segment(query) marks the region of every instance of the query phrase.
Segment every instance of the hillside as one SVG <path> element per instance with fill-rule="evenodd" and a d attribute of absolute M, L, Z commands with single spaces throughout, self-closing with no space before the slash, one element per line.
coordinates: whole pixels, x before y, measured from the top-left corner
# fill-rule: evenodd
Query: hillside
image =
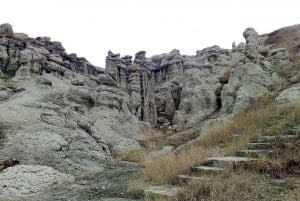
<path fill-rule="evenodd" d="M 108 52 L 105 69 L 94 66 L 85 59 L 67 53 L 60 42 L 53 41 L 48 37 L 32 38 L 22 33 L 14 33 L 11 24 L 1 24 L 0 30 L 0 157 L 2 161 L 13 158 L 20 162 L 11 167 L 0 162 L 0 200 L 118 200 L 122 201 L 133 200 L 132 193 L 128 193 L 128 184 L 145 170 L 140 167 L 148 165 L 122 161 L 124 159 L 129 160 L 131 153 L 146 155 L 158 155 L 170 152 L 179 153 L 192 145 L 197 144 L 199 138 L 217 125 L 229 122 L 245 112 L 269 104 L 292 104 L 298 102 L 300 96 L 299 51 L 299 25 L 281 29 L 269 34 L 260 35 L 252 28 L 247 28 L 243 33 L 246 43 L 233 44 L 232 49 L 224 49 L 216 45 L 197 51 L 195 55 L 181 55 L 179 50 L 175 49 L 167 53 L 147 57 L 145 51 L 140 51 L 133 57 L 129 55 L 122 56 L 118 53 Z M 215 138 L 227 141 L 227 137 L 218 132 Z M 290 118 L 294 121 L 292 127 L 297 127 L 297 119 Z M 235 130 L 227 135 L 241 134 Z M 166 180 L 159 183 L 171 183 Z M 247 130 L 244 124 L 240 127 Z M 285 124 L 281 129 L 287 128 Z"/>

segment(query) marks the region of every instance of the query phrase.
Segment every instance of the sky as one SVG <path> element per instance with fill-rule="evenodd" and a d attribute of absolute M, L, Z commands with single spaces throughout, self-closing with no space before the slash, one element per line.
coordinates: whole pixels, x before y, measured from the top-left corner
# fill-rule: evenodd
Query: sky
<path fill-rule="evenodd" d="M 217 45 L 224 48 L 231 48 L 232 42 L 244 42 L 242 32 L 248 27 L 254 27 L 259 34 L 271 32 L 279 28 L 300 23 L 300 0 L 225 0 L 104 0 L 8 0 L 1 2 L 0 23 L 9 23 L 13 26 L 14 32 L 20 32 L 27 33 L 30 37 L 45 36 L 50 36 L 52 41 L 60 41 L 68 53 L 75 53 L 79 56 L 87 58 L 92 64 L 101 67 L 105 67 L 105 60 L 108 50 L 125 55 L 132 55 L 141 50 L 145 50 L 147 57 L 157 54 L 168 52 L 175 48 L 180 50 L 180 54 L 195 55 L 196 51 L 210 46 Z"/>

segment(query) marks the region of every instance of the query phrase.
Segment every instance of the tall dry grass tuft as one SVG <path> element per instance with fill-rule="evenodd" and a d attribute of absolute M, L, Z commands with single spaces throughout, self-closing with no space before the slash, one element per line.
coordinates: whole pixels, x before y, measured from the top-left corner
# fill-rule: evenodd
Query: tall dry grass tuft
<path fill-rule="evenodd" d="M 190 167 L 194 165 L 199 162 L 203 161 L 204 158 L 209 156 L 209 152 L 201 147 L 194 147 L 194 148 L 177 153 L 173 152 L 156 157 L 154 156 L 147 156 L 143 164 L 144 164 L 144 173 L 147 179 L 151 182 L 158 184 L 170 184 L 176 182 L 176 175 L 185 171 L 188 171 Z"/>
<path fill-rule="evenodd" d="M 169 131 L 171 130 L 165 129 L 156 129 L 151 132 L 145 135 L 140 139 L 138 140 L 140 144 L 141 145 L 151 151 L 152 150 L 156 149 L 159 145 L 161 140 L 162 139 L 170 135 Z"/>
<path fill-rule="evenodd" d="M 146 150 L 144 149 L 137 149 L 139 150 L 134 150 L 127 152 L 123 153 L 120 157 L 121 160 L 132 162 L 139 163 L 143 163 L 145 160 Z"/>

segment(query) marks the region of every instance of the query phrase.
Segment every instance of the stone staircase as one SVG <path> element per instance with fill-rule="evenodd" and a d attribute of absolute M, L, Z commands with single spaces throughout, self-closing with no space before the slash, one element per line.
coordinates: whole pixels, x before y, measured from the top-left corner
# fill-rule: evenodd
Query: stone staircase
<path fill-rule="evenodd" d="M 266 136 L 260 136 L 253 139 L 249 142 L 247 149 L 243 150 L 238 150 L 234 156 L 214 157 L 206 158 L 204 162 L 199 166 L 195 166 L 190 168 L 190 174 L 184 175 L 178 175 L 179 184 L 187 183 L 188 182 L 198 180 L 206 181 L 212 179 L 212 175 L 220 174 L 225 171 L 236 171 L 237 169 L 244 168 L 247 163 L 260 158 L 272 158 L 278 156 L 278 151 L 276 151 L 276 146 L 278 149 L 278 146 L 283 147 L 290 143 L 294 142 L 296 140 L 300 139 L 300 134 L 296 133 L 293 135 L 288 135 Z M 151 187 L 144 189 L 145 195 L 149 197 L 163 197 L 167 200 L 173 200 L 174 196 L 180 191 L 181 187 L 180 186 L 166 185 L 164 186 L 157 186 Z"/>

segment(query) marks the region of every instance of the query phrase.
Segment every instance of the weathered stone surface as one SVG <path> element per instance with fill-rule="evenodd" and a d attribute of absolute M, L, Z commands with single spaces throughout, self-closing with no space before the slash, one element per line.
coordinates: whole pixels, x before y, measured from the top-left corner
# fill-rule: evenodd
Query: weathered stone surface
<path fill-rule="evenodd" d="M 49 186 L 60 183 L 60 184 L 74 182 L 74 177 L 70 175 L 58 172 L 58 171 L 50 167 L 44 166 L 20 165 L 16 165 L 18 166 L 11 167 L 4 170 L 0 175 L 0 193 L 4 195 L 21 195 L 41 192 L 47 189 Z"/>
<path fill-rule="evenodd" d="M 241 167 L 247 163 L 248 162 L 249 162 L 255 159 L 253 159 L 246 157 L 231 156 L 228 156 L 224 157 L 214 157 L 208 158 L 206 159 L 206 163 L 214 167 L 225 168 L 234 168 Z"/>
<path fill-rule="evenodd" d="M 297 85 L 292 87 L 284 90 L 275 98 L 275 101 L 280 104 L 286 104 L 299 103 L 300 97 L 300 86 L 299 84 Z"/>
<path fill-rule="evenodd" d="M 149 187 L 145 189 L 144 188 L 144 193 L 149 196 L 157 196 L 170 197 L 174 197 L 179 191 L 181 189 L 175 186 L 167 185 L 164 186 L 157 186 Z"/>
<path fill-rule="evenodd" d="M 72 85 L 77 86 L 84 86 L 84 81 L 80 80 L 72 80 L 71 83 Z"/>
<path fill-rule="evenodd" d="M 263 150 L 259 149 L 261 150 L 241 150 L 237 151 L 236 155 L 238 156 L 245 157 L 251 157 L 255 158 L 257 157 L 262 158 L 275 156 L 276 155 L 276 151 L 274 150 Z"/>
<path fill-rule="evenodd" d="M 224 85 L 222 93 L 222 98 L 223 104 L 222 111 L 232 113 L 230 112 L 236 113 L 250 106 L 253 99 L 260 97 L 267 93 L 269 88 L 273 85 L 275 80 L 273 72 L 266 71 L 261 65 L 250 63 L 245 64 L 245 65 L 231 69 L 231 76 L 229 80 L 228 84 Z"/>
<path fill-rule="evenodd" d="M 269 57 L 268 59 L 274 67 L 274 68 L 278 68 L 277 69 L 285 65 L 289 64 L 289 53 L 287 49 L 285 48 L 276 48 L 278 49 L 274 49 L 269 52 Z"/>
<path fill-rule="evenodd" d="M 0 93 L 0 101 L 6 100 L 10 97 L 9 96 L 6 90 L 1 90 Z"/>
<path fill-rule="evenodd" d="M 52 81 L 48 79 L 43 77 L 40 77 L 36 79 L 36 83 L 39 84 L 47 85 L 52 86 Z"/>
<path fill-rule="evenodd" d="M 226 169 L 218 167 L 202 166 L 198 166 L 196 167 L 191 167 L 191 171 L 204 174 L 217 174 L 221 173 Z"/>
<path fill-rule="evenodd" d="M 246 40 L 245 53 L 248 59 L 253 62 L 257 62 L 258 58 L 258 54 L 259 44 L 257 40 L 258 34 L 253 28 L 249 27 L 243 33 L 243 35 Z"/>
<path fill-rule="evenodd" d="M 13 29 L 11 25 L 7 23 L 3 24 L 1 24 L 0 27 L 0 37 L 3 38 L 13 38 L 14 34 Z"/>
<path fill-rule="evenodd" d="M 14 33 L 14 38 L 17 39 L 28 39 L 29 37 L 27 34 L 23 33 Z"/>
<path fill-rule="evenodd" d="M 6 73 L 13 74 L 20 68 L 25 65 L 27 66 L 30 73 L 39 74 L 44 70 L 49 73 L 50 72 L 57 72 L 62 74 L 68 69 L 78 73 L 85 76 L 96 75 L 104 71 L 96 67 L 91 64 L 84 58 L 79 58 L 74 54 L 67 55 L 65 51 L 60 42 L 51 41 L 49 37 L 39 37 L 35 39 L 29 37 L 25 34 L 15 34 L 14 36 L 13 30 L 10 24 L 2 24 L 0 27 L 0 48 L 1 72 Z M 5 52 L 1 50 L 5 50 L 6 54 Z"/>
<path fill-rule="evenodd" d="M 70 101 L 74 101 L 76 103 L 80 104 L 89 105 L 93 104 L 90 91 L 88 89 L 84 88 L 71 88 L 67 96 Z"/>

